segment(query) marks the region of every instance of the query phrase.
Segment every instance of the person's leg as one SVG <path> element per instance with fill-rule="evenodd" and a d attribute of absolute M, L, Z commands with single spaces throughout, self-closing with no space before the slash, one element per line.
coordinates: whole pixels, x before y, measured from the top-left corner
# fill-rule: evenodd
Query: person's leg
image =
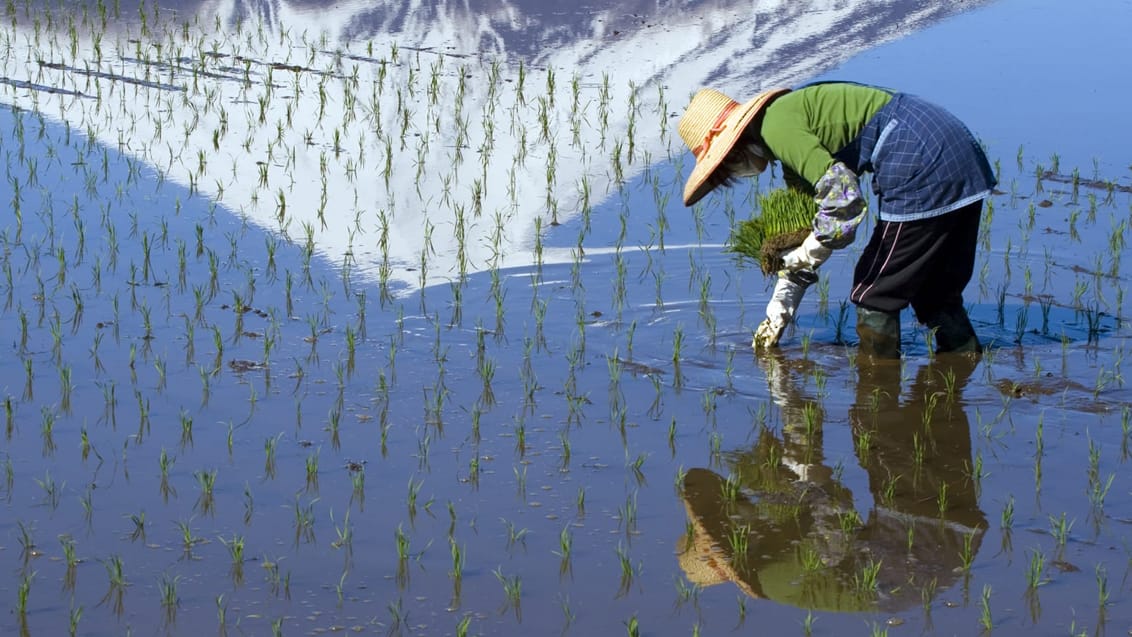
<path fill-rule="evenodd" d="M 934 331 L 934 340 L 937 353 L 951 352 L 962 353 L 977 353 L 981 351 L 981 344 L 960 299 L 960 302 L 940 308 L 934 312 L 921 318 L 920 322 L 930 329 Z"/>
<path fill-rule="evenodd" d="M 856 330 L 859 342 L 858 356 L 874 359 L 896 359 L 901 356 L 899 311 L 890 312 L 874 310 L 858 305 L 857 310 Z"/>
<path fill-rule="evenodd" d="M 885 306 L 876 308 L 871 297 L 867 306 L 864 301 L 865 292 L 871 291 L 877 280 L 881 279 L 892 257 L 902 224 L 880 221 L 874 229 L 869 241 L 855 267 L 853 290 L 849 298 L 857 307 L 856 331 L 859 339 L 859 356 L 866 358 L 891 359 L 900 357 L 900 337 L 899 314 L 907 302 L 902 303 L 897 299 L 890 299 L 886 293 L 876 299 L 876 305 Z"/>
<path fill-rule="evenodd" d="M 903 293 L 899 280 L 906 253 L 901 244 L 909 239 L 904 227 L 908 224 L 879 221 L 873 231 L 869 241 L 855 267 L 852 291 L 849 298 L 857 307 L 856 331 L 859 339 L 859 356 L 866 359 L 892 359 L 901 357 L 899 312 L 911 302 Z"/>
<path fill-rule="evenodd" d="M 935 332 L 934 338 L 937 352 L 979 352 L 980 344 L 963 305 L 963 291 L 973 275 L 982 207 L 982 202 L 978 201 L 946 215 L 953 218 L 954 222 L 942 239 L 941 248 L 929 268 L 919 290 L 910 301 L 919 322 Z"/>
<path fill-rule="evenodd" d="M 926 219 L 907 222 L 879 221 L 855 268 L 853 286 L 850 299 L 858 308 L 857 332 L 860 338 L 860 354 L 877 358 L 899 358 L 899 312 L 913 302 L 919 319 L 923 320 L 925 315 L 919 311 L 934 291 L 929 283 L 936 283 L 940 278 L 955 277 L 959 279 L 948 284 L 945 291 L 949 298 L 948 302 L 932 308 L 928 315 L 935 316 L 940 308 L 952 308 L 950 297 L 957 297 L 960 309 L 962 305 L 961 292 L 970 278 L 973 265 L 973 244 L 969 264 L 965 253 L 956 255 L 962 263 L 950 266 L 951 251 L 966 245 L 968 208 Z M 974 229 L 976 239 L 978 227 L 976 219 Z"/>

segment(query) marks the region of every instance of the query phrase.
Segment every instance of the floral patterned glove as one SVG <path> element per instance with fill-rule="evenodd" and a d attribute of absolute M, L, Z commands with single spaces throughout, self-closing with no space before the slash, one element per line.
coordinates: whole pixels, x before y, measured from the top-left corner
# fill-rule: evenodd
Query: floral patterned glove
<path fill-rule="evenodd" d="M 867 214 L 867 203 L 862 195 L 857 175 L 843 163 L 836 161 L 814 186 L 815 201 L 818 205 L 818 211 L 813 222 L 813 236 L 824 246 L 835 249 L 842 248 L 853 242 L 857 228 Z"/>

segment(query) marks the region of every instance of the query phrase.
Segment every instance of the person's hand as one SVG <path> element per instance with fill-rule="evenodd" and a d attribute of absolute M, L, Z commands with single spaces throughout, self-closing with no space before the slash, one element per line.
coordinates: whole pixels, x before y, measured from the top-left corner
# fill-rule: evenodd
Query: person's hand
<path fill-rule="evenodd" d="M 819 242 L 815 235 L 811 232 L 800 246 L 783 255 L 783 269 L 791 272 L 805 269 L 813 270 L 830 258 L 832 250 Z"/>
<path fill-rule="evenodd" d="M 758 350 L 766 349 L 777 346 L 778 343 L 786 327 L 787 323 L 779 319 L 773 319 L 768 317 L 762 321 L 756 330 L 752 344 L 753 349 Z"/>
<path fill-rule="evenodd" d="M 757 350 L 776 346 L 789 323 L 793 320 L 807 288 L 817 280 L 817 275 L 811 270 L 799 270 L 791 273 L 784 270 L 780 275 L 766 310 L 767 317 L 756 329 L 752 345 Z"/>

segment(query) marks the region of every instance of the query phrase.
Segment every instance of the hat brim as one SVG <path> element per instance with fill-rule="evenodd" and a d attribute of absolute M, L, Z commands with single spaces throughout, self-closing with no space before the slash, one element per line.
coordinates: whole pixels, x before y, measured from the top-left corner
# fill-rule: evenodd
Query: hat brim
<path fill-rule="evenodd" d="M 684 203 L 687 207 L 693 205 L 712 190 L 713 186 L 709 183 L 708 178 L 719 166 L 722 161 L 732 149 L 747 126 L 768 106 L 770 101 L 790 91 L 789 89 L 779 88 L 763 92 L 734 110 L 724 121 L 722 125 L 723 131 L 713 141 L 703 155 L 699 157 L 686 183 L 683 194 Z"/>
<path fill-rule="evenodd" d="M 681 536 L 677 549 L 680 566 L 690 581 L 705 587 L 729 581 L 733 583 L 744 593 L 752 598 L 759 599 L 765 597 L 752 584 L 752 574 L 745 577 L 737 572 L 731 563 L 732 558 L 723 548 L 723 535 L 719 528 L 713 532 L 705 522 L 712 520 L 722 522 L 721 512 L 726 510 L 720 494 L 723 494 L 724 479 L 714 472 L 706 469 L 694 468 L 688 471 L 684 479 L 685 493 L 683 501 L 687 515 L 693 526 L 693 537 Z"/>

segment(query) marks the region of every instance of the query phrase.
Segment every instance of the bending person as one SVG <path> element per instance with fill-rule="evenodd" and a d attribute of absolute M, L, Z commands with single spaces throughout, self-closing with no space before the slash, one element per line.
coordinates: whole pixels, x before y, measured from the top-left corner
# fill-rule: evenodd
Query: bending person
<path fill-rule="evenodd" d="M 911 305 L 919 322 L 935 330 L 938 351 L 978 351 L 980 345 L 963 305 L 963 292 L 973 273 L 982 202 L 997 183 L 983 150 L 965 125 L 946 110 L 909 94 L 848 82 L 811 83 L 796 90 L 772 89 L 741 105 L 718 91 L 704 88 L 694 96 L 678 124 L 679 133 L 697 160 L 684 189 L 684 204 L 691 206 L 716 187 L 763 172 L 772 161 L 781 162 L 787 186 L 812 194 L 818 206 L 811 235 L 787 256 L 764 320 L 756 332 L 754 346 L 775 346 L 796 312 L 805 291 L 817 278 L 814 271 L 836 249 L 849 245 L 868 210 L 857 176 L 870 171 L 879 206 L 879 221 L 854 270 L 850 299 L 856 306 L 860 351 L 865 357 L 892 358 L 900 357 L 900 310 Z"/>

